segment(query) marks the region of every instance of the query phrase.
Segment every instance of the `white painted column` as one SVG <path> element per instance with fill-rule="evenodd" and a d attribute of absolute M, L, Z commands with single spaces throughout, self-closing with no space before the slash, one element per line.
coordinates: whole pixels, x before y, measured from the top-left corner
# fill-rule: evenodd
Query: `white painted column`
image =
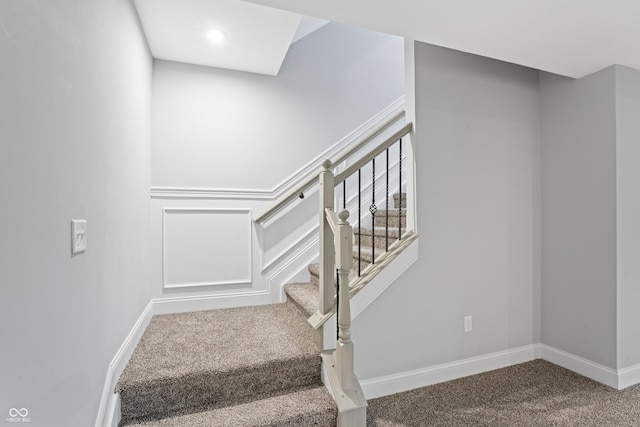
<path fill-rule="evenodd" d="M 349 216 L 349 211 L 343 209 L 338 215 L 339 221 L 335 238 L 336 252 L 336 257 L 338 261 L 339 289 L 338 322 L 338 339 L 336 345 L 336 364 L 338 377 L 342 390 L 353 390 L 355 385 L 354 370 L 354 355 L 353 344 L 350 338 L 350 330 L 351 320 L 349 290 L 349 273 L 352 265 L 353 259 L 352 249 L 353 245 L 353 231 L 347 220 Z"/>
<path fill-rule="evenodd" d="M 334 209 L 334 176 L 331 161 L 327 159 L 322 163 L 323 169 L 319 175 L 319 183 L 320 187 L 319 192 L 320 198 L 319 221 L 319 241 L 320 249 L 319 272 L 319 313 L 326 314 L 333 308 L 334 302 L 334 266 L 335 262 L 334 247 L 334 237 L 329 223 L 326 217 L 325 208 Z M 316 344 L 320 350 L 325 350 L 323 335 L 323 327 L 316 331 L 314 339 Z"/>

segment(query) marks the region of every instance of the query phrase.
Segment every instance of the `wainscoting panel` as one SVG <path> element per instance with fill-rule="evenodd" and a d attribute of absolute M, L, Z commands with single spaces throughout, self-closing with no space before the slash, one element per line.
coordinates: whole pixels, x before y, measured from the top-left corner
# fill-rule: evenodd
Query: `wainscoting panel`
<path fill-rule="evenodd" d="M 163 288 L 180 288 L 219 285 L 250 284 L 252 280 L 252 220 L 251 209 L 178 208 L 164 208 L 162 220 L 162 254 Z"/>

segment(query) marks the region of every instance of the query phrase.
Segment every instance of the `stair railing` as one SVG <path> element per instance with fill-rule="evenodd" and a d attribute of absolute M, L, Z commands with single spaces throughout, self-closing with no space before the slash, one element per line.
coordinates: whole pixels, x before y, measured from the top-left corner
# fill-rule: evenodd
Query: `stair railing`
<path fill-rule="evenodd" d="M 279 199 L 273 206 L 258 216 L 255 220 L 256 223 L 263 223 L 293 202 L 300 199 L 304 199 L 307 193 L 317 182 L 318 173 L 316 169 L 310 175 L 303 179 L 284 196 Z M 383 134 L 406 115 L 404 110 L 399 110 L 393 114 L 387 119 L 368 132 L 360 138 L 355 146 L 351 147 L 348 151 L 341 154 L 338 158 L 334 159 L 334 164 L 341 164 L 346 160 L 351 158 L 366 147 L 372 141 Z"/>
<path fill-rule="evenodd" d="M 358 245 L 357 266 L 358 278 L 363 274 L 361 236 L 363 216 L 361 211 L 362 199 L 362 168 L 371 162 L 373 174 L 371 185 L 371 203 L 369 207 L 372 223 L 372 252 L 370 258 L 371 264 L 376 264 L 375 239 L 375 217 L 377 210 L 376 201 L 376 181 L 375 164 L 377 156 L 386 152 L 386 163 L 387 167 L 385 180 L 386 210 L 384 239 L 388 242 L 389 238 L 389 213 L 388 204 L 389 182 L 389 148 L 397 144 L 399 153 L 398 166 L 398 192 L 402 195 L 402 168 L 403 160 L 402 139 L 412 131 L 413 127 L 412 123 L 408 123 L 380 144 L 348 166 L 336 176 L 333 171 L 334 164 L 329 160 L 325 160 L 322 165 L 322 170 L 319 174 L 319 187 L 320 201 L 319 222 L 320 226 L 319 241 L 319 308 L 315 315 L 309 320 L 313 327 L 318 331 L 315 336 L 316 345 L 321 349 L 326 349 L 321 329 L 317 329 L 337 310 L 336 299 L 336 292 L 334 281 L 336 274 L 334 236 L 326 212 L 328 210 L 334 212 L 336 203 L 335 190 L 338 186 L 342 187 L 342 200 L 343 208 L 347 208 L 347 179 L 357 174 L 357 221 L 359 241 Z M 398 207 L 398 240 L 403 239 L 402 228 L 402 207 Z M 347 251 L 353 258 L 353 247 Z M 392 248 L 386 243 L 385 253 Z"/>
<path fill-rule="evenodd" d="M 333 271 L 336 272 L 338 327 L 335 352 L 331 353 L 324 352 L 323 356 L 334 396 L 338 406 L 338 427 L 366 427 L 366 401 L 355 375 L 354 364 L 354 350 L 350 330 L 351 321 L 349 276 L 353 260 L 353 227 L 348 223 L 349 211 L 345 209 L 336 214 L 332 207 L 325 207 L 321 212 L 321 246 L 326 253 L 321 258 L 320 280 L 321 294 L 326 296 L 320 300 L 321 309 L 329 311 L 333 308 L 334 300 Z M 334 176 L 330 169 L 332 165 L 328 160 L 323 163 L 324 170 L 320 173 L 320 187 L 321 203 L 333 205 Z"/>
<path fill-rule="evenodd" d="M 357 185 L 358 235 L 358 278 L 362 275 L 362 267 L 363 261 L 361 239 L 363 217 L 361 212 L 362 204 L 362 170 L 365 165 L 370 164 L 372 173 L 371 184 L 371 203 L 368 208 L 371 215 L 372 235 L 372 250 L 370 258 L 371 264 L 376 264 L 376 248 L 375 244 L 376 238 L 375 225 L 378 208 L 376 204 L 376 157 L 384 153 L 386 162 L 385 177 L 385 231 L 384 235 L 385 243 L 385 252 L 389 252 L 389 204 L 390 148 L 397 146 L 398 150 L 398 192 L 400 199 L 397 216 L 398 220 L 397 240 L 401 240 L 403 236 L 402 212 L 402 194 L 403 150 L 403 138 L 412 131 L 413 127 L 412 123 L 408 123 L 377 147 L 335 176 L 334 181 L 336 186 L 342 185 L 342 195 L 343 205 L 346 206 L 347 192 L 347 179 L 357 174 Z"/>
<path fill-rule="evenodd" d="M 358 229 L 358 279 L 364 273 L 361 268 L 362 263 L 361 250 L 361 224 L 363 220 L 361 213 L 361 176 L 363 167 L 371 162 L 372 175 L 370 212 L 372 220 L 372 251 L 370 261 L 373 266 L 377 260 L 384 260 L 384 253 L 389 253 L 393 246 L 398 247 L 403 236 L 402 217 L 402 138 L 412 131 L 413 125 L 409 123 L 370 152 L 347 167 L 337 175 L 334 175 L 332 161 L 324 160 L 319 177 L 320 206 L 319 217 L 320 224 L 319 295 L 319 311 L 308 320 L 315 329 L 316 344 L 321 350 L 326 350 L 322 325 L 337 310 L 337 338 L 333 355 L 325 351 L 324 355 L 329 379 L 339 409 L 338 426 L 366 426 L 366 403 L 354 369 L 354 349 L 350 334 L 351 318 L 350 300 L 352 293 L 349 276 L 354 258 L 353 237 L 353 228 L 348 221 L 350 214 L 347 208 L 347 190 L 346 179 L 355 174 L 358 175 L 357 197 L 358 201 L 357 215 Z M 377 210 L 376 201 L 376 174 L 375 167 L 376 157 L 386 152 L 385 205 L 387 209 L 384 236 L 386 242 L 384 251 L 376 260 L 375 251 L 376 238 L 375 219 Z M 400 203 L 398 210 L 398 227 L 397 242 L 393 245 L 388 245 L 389 235 L 389 148 L 398 144 L 399 159 L 398 164 L 398 184 Z M 342 210 L 336 215 L 336 204 L 335 189 L 337 185 L 342 187 Z"/>

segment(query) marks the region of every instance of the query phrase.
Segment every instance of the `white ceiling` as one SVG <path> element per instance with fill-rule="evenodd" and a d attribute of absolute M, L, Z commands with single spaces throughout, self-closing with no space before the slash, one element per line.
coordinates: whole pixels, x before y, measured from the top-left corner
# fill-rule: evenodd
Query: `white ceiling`
<path fill-rule="evenodd" d="M 244 2 L 239 0 L 134 0 L 147 40 L 154 58 L 271 75 L 277 74 L 294 37 L 301 38 L 318 27 L 319 23 L 310 19 L 305 21 L 298 31 L 302 16 L 298 14 Z M 206 35 L 214 27 L 226 33 L 226 39 L 220 43 L 212 43 Z"/>
<path fill-rule="evenodd" d="M 640 0 L 386 0 L 245 0 L 254 3 L 397 35 L 420 41 L 502 60 L 572 77 L 581 77 L 614 64 L 640 69 Z"/>

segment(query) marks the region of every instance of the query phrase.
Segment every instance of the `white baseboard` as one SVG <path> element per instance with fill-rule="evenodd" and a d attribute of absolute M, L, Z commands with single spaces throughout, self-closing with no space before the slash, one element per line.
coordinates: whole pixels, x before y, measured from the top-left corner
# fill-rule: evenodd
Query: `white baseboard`
<path fill-rule="evenodd" d="M 535 356 L 535 345 L 530 345 L 462 360 L 396 374 L 363 380 L 360 381 L 366 398 L 370 399 L 410 390 L 447 381 L 534 360 Z"/>
<path fill-rule="evenodd" d="M 536 359 L 542 359 L 601 383 L 620 390 L 640 383 L 640 364 L 619 370 L 615 370 L 597 363 L 544 344 L 535 344 L 448 363 L 391 375 L 368 379 L 360 381 L 367 400 L 431 385 L 526 362 Z"/>
<path fill-rule="evenodd" d="M 147 305 L 120 347 L 108 367 L 95 425 L 95 427 L 108 427 L 117 426 L 120 420 L 119 399 L 119 395 L 114 394 L 115 385 L 124 369 L 151 319 L 154 313 L 152 300 Z"/>
<path fill-rule="evenodd" d="M 617 389 L 619 384 L 618 378 L 619 374 L 616 370 L 602 365 L 553 347 L 543 344 L 539 344 L 540 350 L 540 358 L 596 381 Z"/>
<path fill-rule="evenodd" d="M 121 419 L 120 394 L 112 394 L 108 402 L 107 409 L 105 414 L 105 418 L 103 423 L 103 427 L 118 427 Z"/>
<path fill-rule="evenodd" d="M 630 367 L 618 370 L 618 389 L 621 390 L 634 385 L 640 383 L 640 365 L 635 365 Z"/>
<path fill-rule="evenodd" d="M 208 310 L 224 308 L 269 304 L 280 302 L 278 293 L 274 295 L 268 288 L 267 290 L 258 292 L 251 292 L 232 294 L 207 295 L 160 298 L 152 300 L 153 308 L 153 314 L 166 314 Z"/>

